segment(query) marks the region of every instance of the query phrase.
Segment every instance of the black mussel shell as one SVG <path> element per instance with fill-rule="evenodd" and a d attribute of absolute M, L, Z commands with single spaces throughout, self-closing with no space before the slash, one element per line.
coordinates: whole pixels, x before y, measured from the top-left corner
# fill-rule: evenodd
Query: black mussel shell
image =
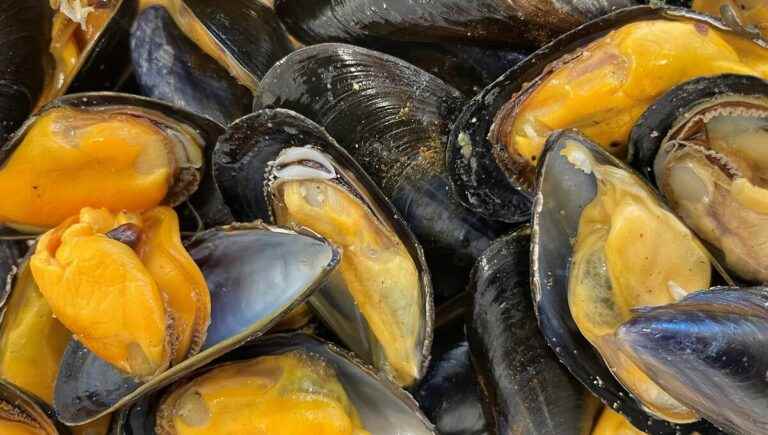
<path fill-rule="evenodd" d="M 382 190 L 405 219 L 424 248 L 431 270 L 441 270 L 434 278 L 437 300 L 442 301 L 462 291 L 465 278 L 474 260 L 500 232 L 503 226 L 484 220 L 457 204 L 450 195 L 445 167 L 444 151 L 450 121 L 463 102 L 460 93 L 437 78 L 397 58 L 363 48 L 341 44 L 321 44 L 299 50 L 285 57 L 266 74 L 255 97 L 255 108 L 286 108 L 306 116 L 326 129 L 359 164 Z"/>
<path fill-rule="evenodd" d="M 0 43 L 4 48 L 0 54 L 0 85 L 0 142 L 3 143 L 23 122 L 33 110 L 42 91 L 45 79 L 45 57 L 40 53 L 46 53 L 50 44 L 51 10 L 47 3 L 35 0 L 20 0 L 8 3 L 0 15 Z"/>
<path fill-rule="evenodd" d="M 597 192 L 597 182 L 593 173 L 587 173 L 575 167 L 560 153 L 569 142 L 575 142 L 584 146 L 599 164 L 609 165 L 631 171 L 629 167 L 575 131 L 569 130 L 556 133 L 550 136 L 540 163 L 537 184 L 537 198 L 534 208 L 531 257 L 531 278 L 534 306 L 542 334 L 559 359 L 575 377 L 605 404 L 627 417 L 629 421 L 639 429 L 651 434 L 709 434 L 719 432 L 705 421 L 687 424 L 675 424 L 655 418 L 643 410 L 636 399 L 617 381 L 599 354 L 580 332 L 572 317 L 568 301 L 568 283 L 573 244 L 577 234 L 582 209 L 593 200 Z"/>
<path fill-rule="evenodd" d="M 54 407 L 60 420 L 73 425 L 86 423 L 137 400 L 142 396 L 167 385 L 265 332 L 283 316 L 305 301 L 338 265 L 341 254 L 326 241 L 310 234 L 304 234 L 256 223 L 212 229 L 196 235 L 186 246 L 205 277 L 211 294 L 211 321 L 201 351 L 145 383 L 140 382 L 122 373 L 90 352 L 77 341 L 71 341 L 64 354 L 54 392 Z"/>
<path fill-rule="evenodd" d="M 469 2 L 462 0 L 441 0 L 423 1 L 401 0 L 317 0 L 310 3 L 299 0 L 275 0 L 275 9 L 290 31 L 306 44 L 325 42 L 344 42 L 367 43 L 385 40 L 420 42 L 474 44 L 508 47 L 512 46 L 535 47 L 589 20 L 619 8 L 630 6 L 638 3 L 631 0 L 611 0 L 598 2 L 581 0 L 556 1 L 550 0 L 532 0 L 510 1 L 480 0 Z"/>
<path fill-rule="evenodd" d="M 635 361 L 668 393 L 729 433 L 742 435 L 768 433 L 768 306 L 768 287 L 728 288 L 722 287 L 690 294 L 679 302 L 665 306 L 644 308 L 638 311 L 638 315 L 619 329 L 617 336 L 623 348 L 629 351 Z"/>
<path fill-rule="evenodd" d="M 250 112 L 252 104 L 252 91 L 247 83 L 241 83 L 214 59 L 207 54 L 180 30 L 170 13 L 162 7 L 156 6 L 142 11 L 131 29 L 131 53 L 135 75 L 142 93 L 147 96 L 160 99 L 209 117 L 225 125 Z M 224 50 L 242 66 L 256 83 L 275 62 L 292 50 L 288 37 L 271 9 L 256 0 L 238 0 L 221 3 L 204 0 L 192 0 L 185 3 L 194 16 L 184 19 L 196 19 Z"/>
<path fill-rule="evenodd" d="M 3 412 L 12 412 L 7 406 L 9 405 L 13 407 L 13 412 L 18 412 L 23 414 L 21 417 L 32 421 L 38 426 L 34 429 L 41 430 L 47 435 L 70 435 L 70 429 L 56 420 L 53 410 L 38 398 L 20 389 L 14 385 L 4 380 L 0 379 L 0 402 L 3 406 Z"/>
<path fill-rule="evenodd" d="M 134 72 L 142 94 L 154 98 L 164 100 L 196 113 L 202 114 L 224 125 L 248 113 L 252 104 L 252 94 L 249 89 L 237 83 L 228 71 L 205 53 L 178 28 L 169 13 L 162 7 L 150 7 L 140 13 L 131 30 L 131 55 L 133 60 Z"/>
<path fill-rule="evenodd" d="M 722 95 L 731 95 L 766 98 L 768 94 L 768 82 L 758 77 L 728 74 L 718 76 L 698 78 L 682 84 L 672 89 L 660 98 L 646 110 L 633 129 L 630 135 L 627 162 L 647 178 L 650 182 L 655 184 L 656 179 L 653 172 L 654 161 L 661 145 L 673 125 L 695 105 Z"/>
<path fill-rule="evenodd" d="M 653 6 L 638 6 L 620 10 L 590 22 L 562 36 L 534 52 L 531 56 L 508 71 L 471 100 L 457 118 L 451 131 L 447 153 L 447 164 L 454 193 L 461 203 L 480 214 L 489 218 L 512 222 L 519 221 L 527 216 L 521 214 L 518 203 L 531 200 L 533 194 L 532 187 L 535 171 L 533 167 L 523 170 L 514 170 L 504 146 L 498 139 L 500 125 L 504 120 L 497 120 L 497 114 L 503 110 L 510 110 L 523 99 L 559 65 L 588 44 L 618 27 L 634 22 L 657 19 L 679 20 L 684 19 L 695 20 L 723 30 L 730 30 L 714 18 L 684 9 Z"/>
<path fill-rule="evenodd" d="M 414 399 L 406 392 L 387 380 L 377 376 L 371 368 L 358 361 L 354 355 L 318 338 L 301 333 L 275 334 L 263 337 L 218 359 L 211 364 L 190 374 L 186 379 L 206 372 L 217 364 L 255 358 L 270 355 L 280 355 L 296 351 L 309 353 L 327 363 L 332 367 L 349 398 L 356 408 L 362 423 L 371 434 L 382 435 L 408 434 L 413 435 L 437 435 L 432 425 L 422 413 Z M 135 404 L 122 410 L 114 420 L 111 435 L 155 435 L 155 412 L 162 396 L 161 392 L 146 396 Z M 165 392 L 176 387 L 171 385 Z"/>
<path fill-rule="evenodd" d="M 23 241 L 11 240 L 0 240 L 0 319 L 2 319 L 5 309 L 5 305 L 12 289 L 13 281 L 21 260 L 29 249 Z"/>
<path fill-rule="evenodd" d="M 469 285 L 474 294 L 468 333 L 472 355 L 485 399 L 484 407 L 491 434 L 512 433 L 574 435 L 589 433 L 599 408 L 597 400 L 560 364 L 539 330 L 531 298 L 529 273 L 531 233 L 529 225 L 513 233 L 497 239 L 479 259 L 472 273 Z"/>
<path fill-rule="evenodd" d="M 432 338 L 433 310 L 431 280 L 422 248 L 398 212 L 348 153 L 336 143 L 323 128 L 301 115 L 286 109 L 264 109 L 240 119 L 231 125 L 217 143 L 213 156 L 213 171 L 216 182 L 220 186 L 226 202 L 240 221 L 259 219 L 273 223 L 273 207 L 270 189 L 271 178 L 270 163 L 276 160 L 282 151 L 292 147 L 301 148 L 310 145 L 329 156 L 337 172 L 344 173 L 342 183 L 347 183 L 351 178 L 357 186 L 349 190 L 373 210 L 378 210 L 377 215 L 394 231 L 408 251 L 420 276 L 421 299 L 425 303 L 421 314 L 424 326 L 417 341 L 420 366 L 418 377 L 422 376 L 427 369 Z M 365 360 L 372 361 L 375 352 L 368 337 L 373 334 L 346 290 L 330 285 L 313 294 L 310 302 L 329 327 L 353 350 Z"/>

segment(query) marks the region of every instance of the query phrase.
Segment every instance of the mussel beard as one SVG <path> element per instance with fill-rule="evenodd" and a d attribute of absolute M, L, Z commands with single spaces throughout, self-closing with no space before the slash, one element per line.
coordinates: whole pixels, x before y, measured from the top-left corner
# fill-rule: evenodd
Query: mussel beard
<path fill-rule="evenodd" d="M 497 114 L 491 131 L 492 139 L 499 143 L 498 158 L 512 174 L 522 174 L 531 189 L 534 170 L 548 136 L 558 129 L 575 128 L 616 156 L 623 158 L 631 129 L 647 107 L 670 88 L 692 78 L 730 72 L 768 78 L 768 51 L 746 39 L 717 30 L 701 22 L 664 20 L 650 20 L 628 24 L 553 63 L 541 76 L 513 97 Z"/>
<path fill-rule="evenodd" d="M 157 413 L 157 425 L 156 430 L 159 435 L 197 435 L 227 433 L 261 433 L 279 435 L 326 434 L 343 435 L 370 435 L 362 426 L 354 405 L 336 376 L 334 369 L 319 357 L 300 351 L 296 351 L 276 356 L 265 356 L 254 359 L 221 365 L 184 385 L 178 386 L 164 398 Z"/>
<path fill-rule="evenodd" d="M 574 166 L 588 173 L 594 173 L 597 181 L 597 195 L 584 209 L 581 215 L 570 268 L 568 292 L 568 302 L 572 316 L 580 331 L 598 351 L 616 377 L 642 404 L 651 413 L 672 422 L 690 422 L 699 419 L 694 413 L 667 394 L 634 363 L 630 357 L 622 352 L 615 335 L 616 330 L 634 315 L 633 308 L 668 304 L 691 292 L 709 287 L 711 275 L 710 260 L 705 250 L 692 233 L 673 215 L 662 207 L 652 192 L 634 175 L 622 169 L 597 163 L 581 145 L 574 142 L 568 144 L 562 153 Z"/>
<path fill-rule="evenodd" d="M 38 109 L 57 97 L 63 94 L 77 73 L 91 45 L 95 42 L 114 14 L 119 5 L 121 0 L 50 0 L 51 8 L 56 11 L 53 17 L 50 51 L 52 61 L 47 70 L 45 87 L 37 105 Z"/>
<path fill-rule="evenodd" d="M 415 262 L 395 231 L 379 218 L 361 192 L 354 189 L 355 181 L 344 183 L 333 175 L 337 170 L 319 152 L 308 149 L 292 148 L 285 154 L 307 152 L 315 158 L 314 162 L 303 161 L 307 166 L 289 164 L 278 170 L 278 178 L 269 186 L 275 220 L 278 224 L 305 227 L 321 235 L 342 250 L 342 257 L 338 271 L 331 279 L 331 286 L 339 286 L 349 292 L 372 335 L 368 340 L 373 343 L 375 366 L 384 368 L 400 385 L 409 385 L 419 376 L 421 363 L 418 345 L 421 332 L 424 327 L 420 308 L 424 303 L 421 294 L 421 281 Z"/>
<path fill-rule="evenodd" d="M 722 252 L 726 266 L 744 279 L 755 282 L 768 282 L 768 205 L 768 105 L 762 102 L 727 97 L 698 106 L 672 129 L 662 144 L 655 161 L 655 173 L 658 186 L 668 199 L 671 206 L 695 232 Z"/>
<path fill-rule="evenodd" d="M 171 120 L 156 112 L 124 107 L 113 107 L 101 109 L 79 109 L 68 107 L 54 107 L 37 117 L 0 168 L 0 194 L 5 199 L 0 206 L 0 222 L 26 232 L 38 232 L 57 225 L 69 217 L 77 214 L 83 206 L 104 207 L 114 211 L 125 210 L 139 212 L 163 203 L 176 205 L 198 186 L 202 157 L 203 140 L 195 130 Z"/>

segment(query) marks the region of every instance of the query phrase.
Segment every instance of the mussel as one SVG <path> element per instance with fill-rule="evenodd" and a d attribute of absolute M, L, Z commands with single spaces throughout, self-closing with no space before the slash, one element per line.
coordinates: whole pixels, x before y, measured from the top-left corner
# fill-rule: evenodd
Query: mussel
<path fill-rule="evenodd" d="M 131 95 L 107 93 L 87 93 L 71 95 L 57 99 L 28 120 L 0 150 L 0 190 L 7 198 L 0 209 L 0 222 L 26 232 L 38 232 L 56 226 L 85 207 L 104 207 L 116 213 L 122 210 L 140 212 L 160 204 L 175 206 L 186 200 L 199 187 L 205 167 L 203 157 L 205 144 L 213 144 L 222 128 L 211 121 L 157 101 Z"/>
<path fill-rule="evenodd" d="M 468 325 L 468 334 L 472 358 L 484 399 L 484 408 L 490 434 L 514 433 L 561 435 L 579 435 L 589 433 L 598 409 L 598 401 L 579 384 L 557 360 L 556 356 L 547 345 L 539 330 L 531 301 L 529 273 L 531 232 L 528 225 L 513 233 L 497 239 L 479 259 L 471 275 L 469 287 L 473 294 L 471 320 Z"/>
<path fill-rule="evenodd" d="M 645 109 L 670 88 L 693 78 L 722 73 L 734 73 L 768 77 L 768 44 L 757 36 L 744 34 L 710 17 L 684 9 L 664 7 L 639 6 L 621 10 L 591 22 L 559 38 L 507 72 L 473 99 L 457 119 L 451 132 L 448 152 L 449 168 L 455 192 L 462 203 L 485 216 L 508 221 L 520 220 L 520 212 L 514 201 L 532 197 L 537 163 L 547 137 L 554 131 L 565 128 L 576 128 L 618 157 L 625 158 L 630 131 Z"/>
<path fill-rule="evenodd" d="M 424 248 L 430 269 L 442 271 L 434 276 L 437 301 L 444 301 L 463 290 L 466 275 L 475 259 L 502 230 L 503 226 L 481 219 L 455 202 L 450 194 L 445 166 L 445 145 L 450 121 L 463 102 L 460 93 L 435 77 L 397 58 L 363 48 L 341 44 L 320 44 L 295 51 L 273 67 L 264 77 L 255 98 L 255 108 L 286 108 L 297 112 L 320 124 L 353 157 L 381 189 L 406 221 Z M 531 204 L 517 202 L 517 206 L 527 209 Z"/>
<path fill-rule="evenodd" d="M 752 282 L 768 282 L 768 258 L 762 248 L 768 241 L 768 209 L 763 205 L 768 197 L 765 175 L 768 117 L 768 82 L 752 76 L 724 75 L 693 80 L 672 89 L 649 108 L 632 131 L 630 138 L 629 163 L 654 181 L 673 210 L 704 240 L 713 246 L 726 267 L 741 279 Z"/>
<path fill-rule="evenodd" d="M 610 407 L 605 407 L 597 421 L 590 435 L 642 435 L 645 433 L 638 430 L 621 415 L 612 410 Z"/>
<path fill-rule="evenodd" d="M 211 300 L 211 321 L 199 353 L 178 362 L 167 370 L 143 380 L 130 376 L 86 349 L 76 340 L 71 341 L 63 356 L 54 393 L 54 407 L 60 420 L 68 424 L 80 424 L 88 422 L 134 401 L 141 396 L 169 384 L 180 377 L 241 345 L 251 338 L 260 335 L 287 313 L 300 304 L 322 283 L 339 262 L 339 253 L 326 241 L 312 234 L 295 232 L 255 223 L 214 229 L 199 233 L 186 247 L 205 277 Z M 126 330 L 143 325 L 126 324 Z"/>
<path fill-rule="evenodd" d="M 145 399 L 142 403 L 122 412 L 113 429 L 116 435 L 180 435 L 198 433 L 244 433 L 256 430 L 275 435 L 328 434 L 362 435 L 366 434 L 389 435 L 401 434 L 432 435 L 436 433 L 408 394 L 387 380 L 376 376 L 369 367 L 361 365 L 352 355 L 328 343 L 304 334 L 275 334 L 255 341 L 251 347 L 241 349 L 208 367 L 201 369 L 185 380 L 171 386 L 163 394 Z"/>
<path fill-rule="evenodd" d="M 733 28 L 739 28 L 746 32 L 751 32 L 758 33 L 764 36 L 768 34 L 768 8 L 766 4 L 759 0 L 694 0 L 692 6 L 694 10 L 712 15 L 719 18 Z"/>
<path fill-rule="evenodd" d="M 706 423 L 684 424 L 699 421 L 700 415 L 685 402 L 681 402 L 622 349 L 619 330 L 637 315 L 636 308 L 673 303 L 694 291 L 709 288 L 713 281 L 728 278 L 696 237 L 661 201 L 652 188 L 638 175 L 603 149 L 575 131 L 565 131 L 550 136 L 540 168 L 534 213 L 531 262 L 534 302 L 541 330 L 548 344 L 572 373 L 608 406 L 627 417 L 639 429 L 652 433 L 686 432 L 706 429 Z M 685 331 L 681 331 L 681 339 L 685 340 Z"/>
<path fill-rule="evenodd" d="M 0 432 L 9 435 L 69 435 L 69 430 L 56 422 L 51 411 L 38 401 L 7 382 L 0 380 Z"/>
<path fill-rule="evenodd" d="M 428 362 L 433 314 L 430 278 L 421 248 L 397 212 L 359 166 L 320 126 L 300 115 L 286 109 L 258 111 L 233 123 L 217 144 L 213 157 L 214 176 L 237 218 L 243 220 L 259 218 L 287 227 L 304 227 L 324 237 L 343 251 L 339 269 L 322 291 L 316 292 L 309 301 L 321 317 L 350 348 L 402 385 L 411 385 L 423 375 Z"/>
<path fill-rule="evenodd" d="M 276 0 L 275 10 L 288 29 L 304 43 L 337 42 L 370 43 L 384 40 L 476 44 L 507 47 L 514 46 L 530 47 L 544 43 L 563 32 L 570 30 L 592 19 L 618 8 L 626 7 L 637 3 L 631 0 L 610 0 L 597 2 L 582 0 L 555 1 L 551 0 L 528 0 L 506 1 L 482 0 L 469 3 L 462 0 L 435 0 L 426 2 L 406 0 L 373 0 L 351 1 L 318 0 L 308 4 L 300 0 Z"/>
<path fill-rule="evenodd" d="M 751 288 L 716 288 L 691 294 L 676 303 L 664 306 L 642 308 L 632 320 L 621 326 L 616 335 L 623 350 L 646 372 L 671 395 L 730 434 L 741 435 L 766 433 L 768 429 L 768 399 L 767 388 L 768 354 L 766 343 L 768 332 L 768 289 L 763 287 Z"/>
<path fill-rule="evenodd" d="M 270 8 L 256 0 L 231 0 L 224 2 L 205 0 L 150 0 L 142 2 L 143 11 L 139 15 L 131 31 L 131 53 L 134 70 L 141 92 L 145 95 L 163 100 L 211 118 L 225 125 L 248 113 L 252 105 L 252 93 L 256 91 L 260 79 L 274 63 L 292 50 L 292 46 L 282 26 Z"/>

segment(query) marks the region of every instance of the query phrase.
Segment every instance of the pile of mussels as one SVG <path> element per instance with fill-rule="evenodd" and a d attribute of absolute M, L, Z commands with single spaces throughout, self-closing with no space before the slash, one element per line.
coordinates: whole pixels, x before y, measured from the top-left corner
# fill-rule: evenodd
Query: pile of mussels
<path fill-rule="evenodd" d="M 0 254 L 0 435 L 142 435 L 251 434 L 258 435 L 768 434 L 768 38 L 768 2 L 761 0 L 638 1 L 610 0 L 4 0 L 0 13 Z"/>

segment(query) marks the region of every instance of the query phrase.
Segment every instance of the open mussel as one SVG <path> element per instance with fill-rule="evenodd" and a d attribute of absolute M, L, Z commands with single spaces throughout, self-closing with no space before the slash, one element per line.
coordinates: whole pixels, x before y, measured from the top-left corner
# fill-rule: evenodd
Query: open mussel
<path fill-rule="evenodd" d="M 479 259 L 472 273 L 469 286 L 473 293 L 472 311 L 468 331 L 471 353 L 485 401 L 484 408 L 490 433 L 497 434 L 519 433 L 557 435 L 575 435 L 588 434 L 598 409 L 598 402 L 558 361 L 555 355 L 547 345 L 539 330 L 531 301 L 529 273 L 531 232 L 528 225 L 515 232 L 497 239 Z"/>
<path fill-rule="evenodd" d="M 433 276 L 437 300 L 443 301 L 463 290 L 467 274 L 474 260 L 502 230 L 500 226 L 480 218 L 454 201 L 450 194 L 445 166 L 445 147 L 450 121 L 463 102 L 460 93 L 435 77 L 397 58 L 363 48 L 341 44 L 322 44 L 295 51 L 273 67 L 264 77 L 255 98 L 255 108 L 286 108 L 302 114 L 320 125 L 353 157 L 380 188 L 406 221 L 424 248 L 430 268 L 442 272 Z M 517 202 L 518 206 L 527 210 L 531 204 Z"/>
<path fill-rule="evenodd" d="M 608 12 L 638 3 L 631 0 L 610 0 L 604 1 L 570 0 L 564 1 L 542 0 L 528 0 L 508 1 L 482 0 L 469 3 L 462 0 L 435 0 L 426 2 L 407 0 L 371 0 L 349 1 L 318 0 L 308 4 L 300 0 L 276 0 L 275 10 L 288 29 L 304 43 L 335 42 L 370 43 L 384 40 L 493 45 L 506 47 L 515 46 L 532 47 L 546 42 L 560 34 Z"/>
<path fill-rule="evenodd" d="M 155 395 L 122 412 L 113 429 L 116 435 L 181 435 L 197 433 L 220 433 L 225 429 L 232 433 L 244 433 L 255 430 L 277 435 L 296 435 L 300 434 L 391 435 L 399 434 L 432 435 L 436 433 L 408 394 L 387 380 L 379 377 L 349 354 L 328 343 L 304 334 L 277 334 L 260 339 L 170 387 L 161 395 Z"/>
<path fill-rule="evenodd" d="M 765 376 L 768 371 L 768 288 L 717 288 L 692 294 L 673 304 L 657 307 L 650 307 L 639 310 L 634 318 L 619 329 L 617 336 L 623 350 L 646 372 L 671 395 L 729 433 L 736 435 L 760 434 L 768 432 L 768 381 Z"/>
<path fill-rule="evenodd" d="M 697 11 L 707 13 L 719 18 L 733 28 L 739 28 L 746 32 L 758 33 L 764 36 L 768 35 L 768 5 L 764 2 L 760 0 L 694 0 L 691 7 Z"/>
<path fill-rule="evenodd" d="M 0 433 L 7 435 L 69 435 L 69 430 L 57 423 L 53 417 L 52 412 L 37 400 L 7 382 L 0 380 Z"/>
<path fill-rule="evenodd" d="M 310 229 L 343 250 L 340 266 L 323 290 L 312 295 L 310 302 L 319 315 L 351 349 L 402 385 L 411 385 L 423 375 L 428 362 L 433 314 L 430 276 L 420 246 L 395 209 L 351 157 L 319 126 L 305 117 L 284 109 L 260 111 L 236 121 L 219 140 L 213 155 L 214 176 L 236 217 L 242 220 L 260 218 L 283 226 Z"/>
<path fill-rule="evenodd" d="M 310 234 L 303 234 L 255 223 L 214 229 L 197 234 L 186 247 L 205 278 L 210 295 L 210 322 L 198 353 L 175 361 L 170 368 L 142 379 L 100 358 L 96 353 L 85 348 L 88 342 L 71 341 L 63 356 L 54 393 L 54 407 L 60 420 L 68 424 L 86 423 L 135 400 L 142 395 L 167 385 L 192 370 L 198 368 L 264 332 L 283 316 L 304 301 L 338 264 L 340 254 L 324 240 Z M 116 311 L 124 315 L 114 320 L 124 320 L 122 337 L 138 330 L 144 332 L 152 314 L 129 304 L 125 309 Z M 149 358 L 129 358 L 143 355 L 136 347 L 128 345 L 128 362 L 137 361 L 142 369 Z M 168 280 L 180 274 L 169 270 Z M 143 318 L 130 316 L 132 311 Z"/>
<path fill-rule="evenodd" d="M 572 373 L 608 406 L 627 417 L 639 429 L 652 433 L 668 433 L 713 430 L 703 422 L 694 423 L 702 416 L 686 402 L 681 402 L 624 351 L 618 331 L 635 317 L 637 308 L 673 303 L 691 292 L 709 288 L 713 281 L 725 276 L 698 239 L 660 200 L 653 189 L 638 175 L 603 149 L 575 131 L 565 131 L 551 135 L 540 166 L 534 214 L 531 262 L 534 302 L 541 330 L 548 344 Z"/>
<path fill-rule="evenodd" d="M 448 154 L 448 164 L 455 193 L 462 203 L 485 216 L 508 221 L 519 220 L 519 209 L 513 204 L 521 198 L 532 198 L 537 164 L 548 136 L 555 130 L 574 127 L 621 159 L 625 157 L 630 131 L 645 109 L 670 88 L 693 78 L 723 73 L 734 73 L 768 77 L 768 45 L 760 38 L 729 27 L 709 16 L 678 8 L 639 6 L 621 10 L 591 22 L 559 38 L 507 72 L 473 99 L 457 119 L 451 133 Z"/>
<path fill-rule="evenodd" d="M 191 111 L 205 115 L 225 125 L 250 112 L 252 97 L 261 78 L 274 63 L 292 50 L 292 46 L 282 26 L 271 9 L 256 0 L 231 0 L 224 2 L 205 0 L 146 0 L 141 3 L 143 8 L 131 30 L 131 54 L 135 75 L 142 93 L 147 96 L 164 100 Z"/>
<path fill-rule="evenodd" d="M 209 120 L 157 101 L 131 95 L 108 93 L 71 94 L 55 100 L 26 122 L 0 150 L 0 190 L 7 198 L 0 209 L 0 221 L 5 225 L 27 232 L 38 232 L 56 226 L 85 207 L 104 207 L 115 213 L 122 211 L 140 212 L 160 204 L 175 206 L 190 198 L 204 179 L 204 147 L 214 143 L 223 128 Z"/>
<path fill-rule="evenodd" d="M 762 248 L 768 241 L 768 209 L 765 205 L 768 200 L 768 179 L 764 174 L 768 164 L 766 153 L 768 146 L 768 82 L 752 76 L 724 75 L 693 80 L 672 89 L 649 108 L 632 131 L 628 162 L 655 182 L 670 206 L 700 237 L 714 247 L 725 266 L 741 279 L 752 282 L 768 282 L 768 257 Z"/>

